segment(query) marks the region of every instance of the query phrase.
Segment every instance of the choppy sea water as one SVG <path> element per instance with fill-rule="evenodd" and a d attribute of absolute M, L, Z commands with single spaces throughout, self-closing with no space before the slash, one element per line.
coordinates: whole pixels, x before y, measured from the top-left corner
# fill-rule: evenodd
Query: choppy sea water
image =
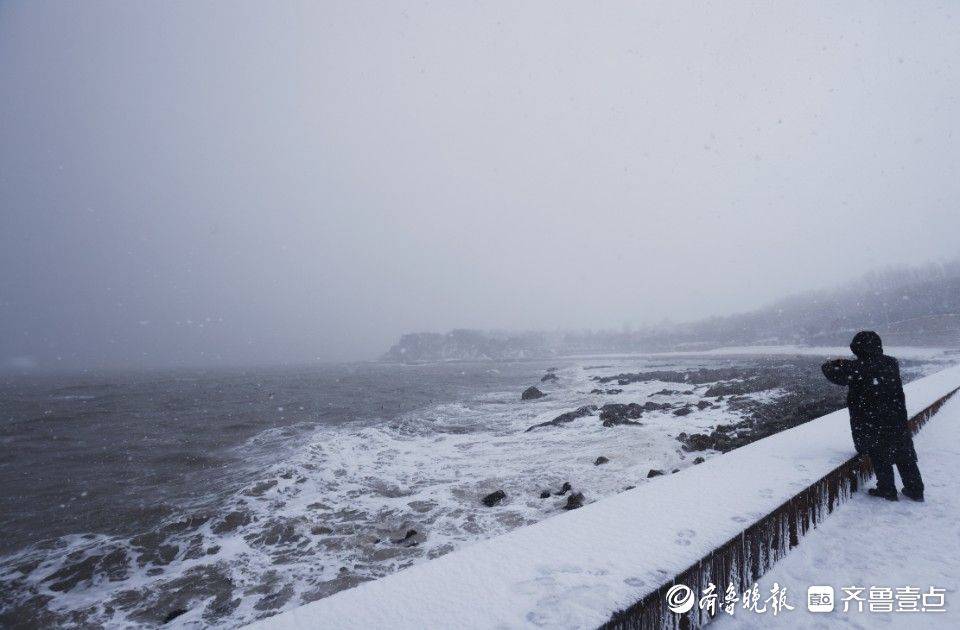
<path fill-rule="evenodd" d="M 0 625 L 13 627 L 76 626 L 155 626 L 171 618 L 171 627 L 234 626 L 316 599 L 470 543 L 561 512 L 566 496 L 540 496 L 568 481 L 590 501 L 648 481 L 647 472 L 691 466 L 694 455 L 684 453 L 675 437 L 740 419 L 721 403 L 679 417 L 669 411 L 644 413 L 641 426 L 603 427 L 594 414 L 562 426 L 527 432 L 528 427 L 583 405 L 654 400 L 679 404 L 700 402 L 704 389 L 651 380 L 627 385 L 618 394 L 595 394 L 593 377 L 625 372 L 739 365 L 748 373 L 751 359 L 676 359 L 603 358 L 572 361 L 395 366 L 370 364 L 268 370 L 121 374 L 6 379 L 0 387 L 0 565 Z M 520 391 L 534 383 L 549 395 L 537 401 L 520 401 Z M 488 508 L 479 499 L 498 488 L 508 495 L 500 505 Z M 548 367 L 556 367 L 556 382 L 539 383 Z M 777 398 L 776 389 L 751 395 L 759 400 Z M 610 460 L 601 466 L 593 464 L 600 455 Z"/>

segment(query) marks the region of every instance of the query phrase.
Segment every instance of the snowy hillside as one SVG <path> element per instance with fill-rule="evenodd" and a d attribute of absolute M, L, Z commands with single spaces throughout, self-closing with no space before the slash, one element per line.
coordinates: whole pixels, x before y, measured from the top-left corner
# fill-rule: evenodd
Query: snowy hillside
<path fill-rule="evenodd" d="M 582 354 L 691 350 L 704 351 L 724 346 L 755 345 L 845 346 L 858 329 L 875 329 L 889 345 L 960 347 L 960 260 L 948 264 L 897 268 L 869 274 L 859 279 L 828 290 L 810 291 L 789 296 L 753 311 L 689 322 L 618 330 L 508 333 L 471 330 L 456 330 L 446 333 L 420 333 L 404 335 L 382 358 L 386 361 L 408 363 L 453 360 L 471 360 L 512 359 Z"/>

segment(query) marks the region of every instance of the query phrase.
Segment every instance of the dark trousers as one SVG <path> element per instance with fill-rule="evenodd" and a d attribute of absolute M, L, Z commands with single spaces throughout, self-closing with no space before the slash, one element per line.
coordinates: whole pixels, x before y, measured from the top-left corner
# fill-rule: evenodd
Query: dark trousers
<path fill-rule="evenodd" d="M 896 492 L 895 480 L 893 468 L 894 463 L 898 470 L 905 489 L 910 492 L 922 495 L 924 491 L 924 487 L 921 475 L 916 460 L 911 457 L 898 458 L 893 461 L 871 454 L 871 459 L 877 479 L 877 488 L 882 492 Z"/>

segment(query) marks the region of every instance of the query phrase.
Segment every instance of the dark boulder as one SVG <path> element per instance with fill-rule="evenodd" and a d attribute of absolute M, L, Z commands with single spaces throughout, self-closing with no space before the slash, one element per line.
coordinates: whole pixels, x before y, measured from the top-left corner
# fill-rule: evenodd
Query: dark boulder
<path fill-rule="evenodd" d="M 610 403 L 602 406 L 600 412 L 600 419 L 604 427 L 609 427 L 628 424 L 639 425 L 642 423 L 633 421 L 641 416 L 644 410 L 642 406 L 636 403 L 623 404 L 621 403 Z"/>
<path fill-rule="evenodd" d="M 506 497 L 506 493 L 502 490 L 498 490 L 485 496 L 482 500 L 483 504 L 489 507 L 492 507 L 496 505 L 500 502 Z"/>
<path fill-rule="evenodd" d="M 717 426 L 709 435 L 701 434 L 688 435 L 682 434 L 677 439 L 683 443 L 683 448 L 688 451 L 715 450 L 725 453 L 796 425 L 793 418 L 773 419 L 760 425 L 749 418 L 733 424 Z"/>
<path fill-rule="evenodd" d="M 686 382 L 686 375 L 684 372 L 672 371 L 652 371 L 643 373 L 621 373 L 613 376 L 595 377 L 595 380 L 601 383 L 616 382 L 620 385 L 625 385 L 637 382 L 652 381 L 677 382 L 681 383 Z"/>
<path fill-rule="evenodd" d="M 700 464 L 705 462 L 705 458 L 701 456 L 699 456 L 695 458 L 693 463 L 696 464 L 694 465 Z"/>
<path fill-rule="evenodd" d="M 521 400 L 533 400 L 541 398 L 545 396 L 545 394 L 535 387 L 532 386 L 523 391 L 521 396 Z"/>
<path fill-rule="evenodd" d="M 646 401 L 642 407 L 643 411 L 664 411 L 674 408 L 670 403 L 658 403 L 650 401 Z"/>
<path fill-rule="evenodd" d="M 168 623 L 188 612 L 187 610 L 182 608 L 178 608 L 171 611 L 163 618 L 162 624 Z"/>
<path fill-rule="evenodd" d="M 417 530 L 411 529 L 406 532 L 406 533 L 402 538 L 391 541 L 395 544 L 401 544 L 408 541 L 416 536 L 417 536 Z"/>
<path fill-rule="evenodd" d="M 264 480 L 257 483 L 251 488 L 243 492 L 245 495 L 255 497 L 260 497 L 269 490 L 278 485 L 278 480 L 274 479 Z"/>
<path fill-rule="evenodd" d="M 43 582 L 52 582 L 49 587 L 52 591 L 61 592 L 68 592 L 81 583 L 93 580 L 98 564 L 103 556 L 97 555 L 91 555 L 78 562 L 69 561 L 56 571 L 43 578 Z"/>
<path fill-rule="evenodd" d="M 561 496 L 565 495 L 568 491 L 570 491 L 572 487 L 570 482 L 564 482 L 559 490 L 556 494 L 557 496 Z"/>
<path fill-rule="evenodd" d="M 794 413 L 796 424 L 801 424 L 807 421 L 833 412 L 842 407 L 844 405 L 835 397 L 826 397 L 809 401 L 805 401 L 798 404 Z"/>
<path fill-rule="evenodd" d="M 566 504 L 564 506 L 564 510 L 572 510 L 577 508 L 582 507 L 584 500 L 584 496 L 581 492 L 576 492 L 568 496 Z"/>
<path fill-rule="evenodd" d="M 165 536 L 172 534 L 182 533 L 187 531 L 196 530 L 210 519 L 210 515 L 201 513 L 192 515 L 182 519 L 166 524 L 160 528 L 160 533 Z"/>
<path fill-rule="evenodd" d="M 587 405 L 579 408 L 573 411 L 567 412 L 558 416 L 552 420 L 528 427 L 525 432 L 529 432 L 535 429 L 548 426 L 559 426 L 563 424 L 569 423 L 576 419 L 593 414 L 598 408 L 594 405 Z"/>
<path fill-rule="evenodd" d="M 678 438 L 683 444 L 684 451 L 700 451 L 713 449 L 715 445 L 715 442 L 710 435 L 702 434 L 695 434 L 689 435 L 682 433 Z"/>
<path fill-rule="evenodd" d="M 688 415 L 692 412 L 693 408 L 688 405 L 677 409 L 673 411 L 673 415 L 678 416 L 684 416 Z"/>
<path fill-rule="evenodd" d="M 699 368 L 694 370 L 684 371 L 656 370 L 638 373 L 623 373 L 611 376 L 593 377 L 597 382 L 604 383 L 615 381 L 622 385 L 637 382 L 658 381 L 688 385 L 703 385 L 720 381 L 743 380 L 743 369 L 739 367 L 722 367 L 720 368 Z"/>
<path fill-rule="evenodd" d="M 246 511 L 236 510 L 238 511 L 232 511 L 225 515 L 223 519 L 212 526 L 211 529 L 214 534 L 222 534 L 230 532 L 240 527 L 250 524 L 252 520 L 251 514 Z"/>
<path fill-rule="evenodd" d="M 595 467 L 596 466 L 601 465 L 609 462 L 610 461 L 607 457 L 603 456 L 598 456 L 594 462 Z"/>
<path fill-rule="evenodd" d="M 303 538 L 303 535 L 299 532 L 295 522 L 289 519 L 279 518 L 275 518 L 268 521 L 260 528 L 252 533 L 245 536 L 245 540 L 252 545 L 261 546 L 282 546 L 297 542 Z"/>
<path fill-rule="evenodd" d="M 782 378 L 774 375 L 762 375 L 746 379 L 723 383 L 719 383 L 710 387 L 703 395 L 707 397 L 711 397 L 733 395 L 742 395 L 771 389 L 782 386 L 783 382 Z"/>
<path fill-rule="evenodd" d="M 710 402 L 704 400 L 700 400 L 696 405 L 699 410 L 703 410 L 707 408 L 709 408 L 713 406 Z"/>
<path fill-rule="evenodd" d="M 554 382 L 558 380 L 559 380 L 556 374 L 551 372 L 546 374 L 541 378 L 541 382 Z"/>
<path fill-rule="evenodd" d="M 551 496 L 551 492 L 549 490 L 545 490 L 541 492 L 539 496 L 541 499 L 545 499 L 550 497 Z"/>
<path fill-rule="evenodd" d="M 647 475 L 647 478 L 651 478 L 664 475 L 664 471 L 656 469 L 650 469 Z"/>

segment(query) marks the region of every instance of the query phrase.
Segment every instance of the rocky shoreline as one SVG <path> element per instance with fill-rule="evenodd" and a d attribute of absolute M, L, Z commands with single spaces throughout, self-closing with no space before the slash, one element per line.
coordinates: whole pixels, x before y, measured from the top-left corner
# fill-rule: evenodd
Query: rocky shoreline
<path fill-rule="evenodd" d="M 561 414 L 550 420 L 529 426 L 525 432 L 560 429 L 580 419 L 596 416 L 603 427 L 644 426 L 640 421 L 644 414 L 669 412 L 679 417 L 708 409 L 724 409 L 739 420 L 716 425 L 710 432 L 680 432 L 676 437 L 682 451 L 687 453 L 722 454 L 836 411 L 845 406 L 845 391 L 826 382 L 819 369 L 823 358 L 797 356 L 786 359 L 762 359 L 749 364 L 715 368 L 696 368 L 688 370 L 660 370 L 592 376 L 591 380 L 601 385 L 615 383 L 621 387 L 642 383 L 674 383 L 683 385 L 684 389 L 664 388 L 649 395 L 643 401 L 584 405 Z M 678 395 L 695 396 L 701 398 L 695 403 L 658 402 L 656 398 Z M 534 401 L 548 395 L 531 385 L 520 397 L 525 401 Z M 598 396 L 620 396 L 623 388 L 594 388 L 589 393 Z M 483 502 L 491 508 L 507 496 L 501 489 L 483 498 Z M 564 509 L 574 509 L 584 504 L 584 494 L 578 491 L 576 499 L 564 505 Z M 557 381 L 556 368 L 548 368 L 540 383 Z M 541 499 L 563 494 L 571 488 L 568 481 L 559 494 L 544 490 L 540 495 Z M 759 399 L 751 395 L 775 390 L 777 395 Z M 666 474 L 661 469 L 650 469 L 647 479 Z M 610 462 L 608 457 L 599 455 L 593 465 L 601 465 Z M 919 367 L 922 363 L 905 361 L 904 368 Z M 698 455 L 692 463 L 702 463 L 706 458 Z M 594 366 L 595 370 L 608 366 Z M 907 373 L 903 380 L 911 380 Z"/>
<path fill-rule="evenodd" d="M 793 357 L 788 359 L 763 359 L 744 364 L 713 368 L 698 367 L 687 370 L 653 370 L 592 376 L 590 380 L 601 385 L 616 383 L 621 388 L 594 388 L 589 393 L 598 397 L 622 396 L 624 387 L 638 384 L 671 383 L 681 385 L 682 389 L 662 388 L 637 401 L 584 405 L 528 427 L 525 432 L 560 430 L 579 420 L 595 417 L 602 427 L 641 427 L 644 414 L 670 415 L 681 418 L 697 411 L 724 409 L 727 415 L 740 419 L 733 422 L 718 424 L 709 432 L 690 433 L 682 431 L 675 437 L 684 453 L 703 453 L 693 459 L 693 465 L 702 463 L 710 452 L 722 454 L 845 407 L 844 391 L 828 383 L 820 374 L 821 358 Z M 508 497 L 506 492 L 499 488 L 480 499 L 483 504 L 492 509 Z M 548 395 L 535 386 L 529 386 L 521 395 L 521 401 L 535 402 Z M 583 490 L 571 494 L 563 510 L 577 509 L 586 502 Z M 572 486 L 566 481 L 559 492 L 544 490 L 539 495 L 541 499 L 564 495 Z M 556 368 L 548 368 L 540 383 L 558 382 Z M 697 397 L 697 402 L 671 402 L 659 400 L 676 396 Z M 664 470 L 651 468 L 646 476 L 649 480 L 666 474 Z M 599 466 L 611 462 L 607 455 L 598 455 L 593 464 Z M 776 391 L 776 395 L 759 399 L 751 394 Z M 675 467 L 670 473 L 680 472 Z"/>
<path fill-rule="evenodd" d="M 31 550 L 9 561 L 16 571 L 7 596 L 7 611 L 48 627 L 69 617 L 84 626 L 107 620 L 132 625 L 196 618 L 211 626 L 233 626 L 294 605 L 308 602 L 450 551 L 467 542 L 500 534 L 665 477 L 844 406 L 843 390 L 826 382 L 818 369 L 823 357 L 735 357 L 672 358 L 606 357 L 603 364 L 582 364 L 571 358 L 478 370 L 469 378 L 499 378 L 499 370 L 517 370 L 499 389 L 428 406 L 386 422 L 318 428 L 304 447 L 251 480 L 214 507 L 188 511 L 131 537 L 98 537 L 60 542 L 68 551 Z M 395 387 L 418 386 L 419 374 L 399 369 Z M 933 365 L 902 361 L 906 381 Z M 463 368 L 449 367 L 431 371 L 463 382 Z M 48 608 L 48 590 L 58 591 L 65 613 Z M 105 607 L 89 604 L 95 591 Z"/>
<path fill-rule="evenodd" d="M 726 408 L 743 418 L 739 422 L 718 425 L 711 433 L 679 434 L 678 439 L 686 451 L 714 450 L 723 453 L 845 407 L 843 390 L 828 383 L 819 372 L 820 358 L 794 357 L 787 362 L 774 360 L 760 361 L 750 366 L 653 371 L 591 377 L 599 384 L 617 383 L 622 386 L 647 382 L 677 383 L 687 386 L 685 390 L 661 389 L 642 402 L 616 403 L 583 406 L 527 428 L 527 432 L 548 427 L 558 427 L 599 412 L 598 417 L 604 427 L 642 424 L 638 421 L 645 413 L 670 411 L 677 416 L 684 416 L 696 409 L 719 409 L 724 402 Z M 653 397 L 697 394 L 702 399 L 695 403 L 656 402 Z M 761 402 L 747 395 L 776 389 L 782 393 L 773 400 Z M 525 401 L 546 395 L 532 386 L 521 396 Z M 623 389 L 596 389 L 589 393 L 597 395 L 620 395 Z"/>

